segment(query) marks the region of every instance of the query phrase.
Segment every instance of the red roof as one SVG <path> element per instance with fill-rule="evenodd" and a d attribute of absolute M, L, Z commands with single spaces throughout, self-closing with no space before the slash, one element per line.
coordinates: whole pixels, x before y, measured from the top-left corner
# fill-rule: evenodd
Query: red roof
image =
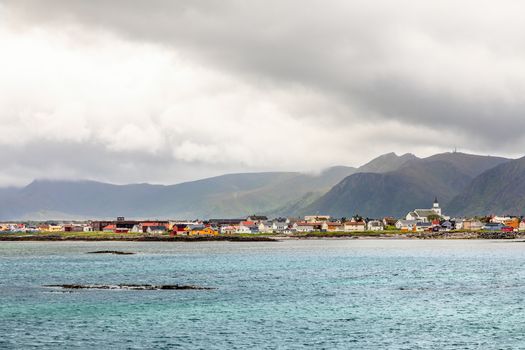
<path fill-rule="evenodd" d="M 111 224 L 109 225 L 108 225 L 104 227 L 103 226 L 103 230 L 113 230 L 117 227 L 115 226 L 117 225 Z"/>
<path fill-rule="evenodd" d="M 163 224 L 161 224 L 157 222 L 145 222 L 141 223 L 142 228 L 143 227 L 158 226 L 166 226 Z"/>

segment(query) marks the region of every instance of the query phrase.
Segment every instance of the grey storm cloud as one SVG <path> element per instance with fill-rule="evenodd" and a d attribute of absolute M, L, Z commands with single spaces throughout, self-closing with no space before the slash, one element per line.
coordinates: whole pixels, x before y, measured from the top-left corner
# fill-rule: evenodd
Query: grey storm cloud
<path fill-rule="evenodd" d="M 294 131 L 316 134 L 308 125 L 340 130 L 337 135 L 350 135 L 355 141 L 327 142 L 325 153 L 336 154 L 325 162 L 362 162 L 367 157 L 390 150 L 421 152 L 446 150 L 458 146 L 473 152 L 517 156 L 525 144 L 523 109 L 525 101 L 525 50 L 521 44 L 525 26 L 520 16 L 525 6 L 518 1 L 453 1 L 427 2 L 406 0 L 388 1 L 243 1 L 235 0 L 213 1 L 172 1 L 32 0 L 0 0 L 1 7 L 14 30 L 23 32 L 28 26 L 50 28 L 58 32 L 76 28 L 72 33 L 112 34 L 126 42 L 154 46 L 175 54 L 183 60 L 231 77 L 240 84 L 231 90 L 233 95 L 247 87 L 256 89 L 257 93 L 245 95 L 247 102 L 265 95 L 288 118 L 286 124 L 278 118 L 271 120 L 277 129 L 289 134 Z M 249 162 L 258 149 L 247 152 L 210 133 L 211 142 L 204 145 L 180 135 L 175 141 L 169 137 L 157 148 L 164 152 L 167 148 L 179 163 L 199 161 L 214 164 L 216 155 L 229 155 L 221 168 L 266 168 Z M 274 110 L 270 108 L 248 118 L 245 111 L 230 111 L 232 120 L 242 120 L 237 134 L 252 132 L 254 124 L 268 122 L 265 117 Z M 362 157 L 344 157 L 345 153 L 356 151 L 353 145 L 369 141 L 366 135 L 378 135 L 380 144 L 359 151 Z M 262 159 L 268 167 L 286 168 L 286 160 L 274 161 L 271 152 Z M 290 159 L 300 154 L 302 144 L 290 145 Z M 271 127 L 260 132 L 273 132 Z M 162 123 L 152 117 L 152 123 Z M 315 163 L 305 167 L 316 168 Z"/>
<path fill-rule="evenodd" d="M 334 96 L 383 116 L 435 126 L 446 122 L 483 133 L 495 127 L 490 121 L 495 117 L 504 122 L 517 122 L 522 127 L 525 119 L 519 117 L 524 101 L 515 99 L 523 90 L 524 65 L 502 69 L 500 64 L 517 62 L 524 57 L 519 42 L 525 29 L 518 15 L 520 6 L 518 2 L 446 1 L 435 3 L 412 1 L 283 1 L 109 1 L 58 0 L 40 1 L 17 0 L 4 2 L 16 13 L 46 24 L 63 25 L 68 22 L 80 22 L 91 28 L 105 28 L 128 38 L 169 45 L 188 53 L 194 59 L 240 72 L 250 78 L 287 84 L 301 84 Z M 461 81 L 466 76 L 474 81 Z M 476 121 L 481 125 L 471 128 Z"/>

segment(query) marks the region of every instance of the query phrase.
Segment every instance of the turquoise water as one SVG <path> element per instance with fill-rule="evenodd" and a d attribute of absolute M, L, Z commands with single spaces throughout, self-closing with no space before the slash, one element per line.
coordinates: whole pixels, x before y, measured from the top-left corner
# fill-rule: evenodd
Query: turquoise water
<path fill-rule="evenodd" d="M 241 243 L 217 242 L 183 243 L 154 243 L 18 242 L 0 243 L 0 348 L 39 349 L 172 349 L 299 349 L 303 348 L 330 349 L 508 349 L 525 348 L 525 243 L 493 241 L 313 240 L 300 241 Z M 216 290 L 182 291 L 132 291 L 86 290 L 68 292 L 46 289 L 41 285 L 62 283 L 114 284 L 118 283 L 191 284 L 216 287 Z M 105 249 L 133 251 L 136 255 L 92 255 L 85 252 Z"/>

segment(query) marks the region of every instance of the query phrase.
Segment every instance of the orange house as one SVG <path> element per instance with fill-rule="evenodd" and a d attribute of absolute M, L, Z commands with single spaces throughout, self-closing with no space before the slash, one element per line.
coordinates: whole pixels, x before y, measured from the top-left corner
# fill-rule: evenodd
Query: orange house
<path fill-rule="evenodd" d="M 517 230 L 519 227 L 519 219 L 517 218 L 512 218 L 512 219 L 504 221 L 504 225 L 509 226 Z"/>

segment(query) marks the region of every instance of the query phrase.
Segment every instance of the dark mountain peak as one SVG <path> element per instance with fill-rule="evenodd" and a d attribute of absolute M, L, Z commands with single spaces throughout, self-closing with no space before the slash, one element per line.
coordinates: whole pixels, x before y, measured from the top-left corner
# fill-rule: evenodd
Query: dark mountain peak
<path fill-rule="evenodd" d="M 438 197 L 446 207 L 451 200 L 468 186 L 474 177 L 490 169 L 504 165 L 508 162 L 506 158 L 474 155 L 461 153 L 444 153 L 421 159 L 409 154 L 402 156 L 398 156 L 394 153 L 388 153 L 377 158 L 360 168 L 358 173 L 347 177 L 321 198 L 310 205 L 305 211 L 320 212 L 333 215 L 350 215 L 358 213 L 373 217 L 389 215 L 401 216 L 408 211 L 428 204 L 434 198 Z M 525 176 L 525 156 L 520 163 Z M 522 171 L 518 169 L 512 172 L 518 174 Z"/>
<path fill-rule="evenodd" d="M 409 152 L 400 156 L 393 152 L 390 152 L 377 157 L 372 160 L 359 168 L 358 169 L 359 173 L 360 172 L 383 173 L 396 170 L 398 169 L 408 162 L 419 159 L 419 158 Z"/>

